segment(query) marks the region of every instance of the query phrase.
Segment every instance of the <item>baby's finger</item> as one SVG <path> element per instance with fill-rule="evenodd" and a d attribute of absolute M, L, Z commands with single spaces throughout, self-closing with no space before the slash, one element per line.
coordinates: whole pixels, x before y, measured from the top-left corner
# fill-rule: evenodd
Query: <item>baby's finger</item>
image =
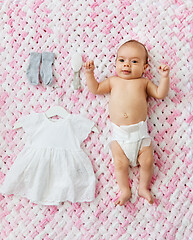
<path fill-rule="evenodd" d="M 169 69 L 169 68 L 166 64 L 163 69 L 163 71 L 168 71 Z"/>
<path fill-rule="evenodd" d="M 84 68 L 88 69 L 89 67 L 89 61 L 88 61 L 84 63 Z"/>
<path fill-rule="evenodd" d="M 163 69 L 165 65 L 163 65 L 163 64 L 159 66 L 159 70 L 163 70 Z"/>
<path fill-rule="evenodd" d="M 88 60 L 85 64 L 85 68 L 89 69 L 92 65 L 92 61 L 93 62 L 91 59 L 89 62 Z"/>
<path fill-rule="evenodd" d="M 91 59 L 89 62 L 89 67 L 93 67 L 94 63 L 93 59 L 92 61 Z"/>
<path fill-rule="evenodd" d="M 163 64 L 159 66 L 159 70 L 165 71 L 169 70 L 169 67 L 167 65 L 163 65 Z"/>
<path fill-rule="evenodd" d="M 86 68 L 90 67 L 89 66 L 89 61 L 87 61 L 86 64 Z"/>

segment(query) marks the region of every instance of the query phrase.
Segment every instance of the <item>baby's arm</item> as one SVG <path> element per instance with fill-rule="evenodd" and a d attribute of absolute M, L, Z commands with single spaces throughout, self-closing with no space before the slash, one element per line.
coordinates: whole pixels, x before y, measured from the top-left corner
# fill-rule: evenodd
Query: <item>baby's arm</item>
<path fill-rule="evenodd" d="M 99 83 L 96 80 L 94 74 L 94 70 L 95 68 L 94 63 L 92 60 L 84 63 L 85 75 L 87 83 L 88 89 L 94 94 L 102 94 L 109 93 L 111 90 L 110 82 L 110 78 L 108 78 L 103 81 Z"/>
<path fill-rule="evenodd" d="M 160 82 L 159 86 L 157 86 L 150 81 L 148 81 L 147 86 L 147 93 L 148 95 L 158 99 L 163 99 L 167 96 L 169 89 L 169 67 L 166 65 L 162 65 L 160 66 L 159 67 L 160 78 Z"/>

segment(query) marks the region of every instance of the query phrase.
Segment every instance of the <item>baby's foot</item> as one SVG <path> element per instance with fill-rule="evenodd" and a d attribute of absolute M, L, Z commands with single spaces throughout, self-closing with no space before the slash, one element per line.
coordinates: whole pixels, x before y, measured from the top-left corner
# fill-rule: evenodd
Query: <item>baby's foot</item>
<path fill-rule="evenodd" d="M 121 193 L 121 194 L 117 200 L 115 202 L 115 206 L 117 206 L 119 204 L 121 206 L 125 204 L 131 197 L 131 191 L 129 188 L 129 190 L 122 192 Z"/>
<path fill-rule="evenodd" d="M 155 203 L 154 202 L 154 199 L 151 194 L 151 193 L 148 189 L 142 188 L 138 190 L 139 197 L 140 196 L 144 198 L 151 204 Z"/>

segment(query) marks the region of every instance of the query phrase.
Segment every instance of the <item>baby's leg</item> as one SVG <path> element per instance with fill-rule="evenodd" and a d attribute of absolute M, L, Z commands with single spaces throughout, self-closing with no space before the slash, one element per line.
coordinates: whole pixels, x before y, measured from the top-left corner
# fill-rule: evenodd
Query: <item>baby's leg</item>
<path fill-rule="evenodd" d="M 121 194 L 117 201 L 116 200 L 115 205 L 118 205 L 118 203 L 121 207 L 131 196 L 131 190 L 129 184 L 129 177 L 128 173 L 129 165 L 129 161 L 117 141 L 113 141 L 111 144 L 111 148 L 114 161 L 115 171 L 115 173 L 118 184 L 120 188 Z"/>
<path fill-rule="evenodd" d="M 149 184 L 150 184 L 153 172 L 153 151 L 152 142 L 151 145 L 148 147 L 144 147 L 140 150 L 139 154 L 138 159 L 140 166 L 140 175 L 139 188 L 138 190 L 139 196 L 143 197 L 151 204 L 153 204 L 154 200 L 149 189 Z"/>

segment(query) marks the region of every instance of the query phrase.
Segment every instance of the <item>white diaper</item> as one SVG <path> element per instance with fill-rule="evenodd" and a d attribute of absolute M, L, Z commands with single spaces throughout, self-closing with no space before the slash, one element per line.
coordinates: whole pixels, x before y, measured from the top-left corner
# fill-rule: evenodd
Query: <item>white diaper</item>
<path fill-rule="evenodd" d="M 113 128 L 113 132 L 112 141 L 116 140 L 119 144 L 127 157 L 129 159 L 130 165 L 134 167 L 138 165 L 138 158 L 139 150 L 143 148 L 143 147 L 150 146 L 151 142 L 151 138 L 148 133 L 147 126 L 147 119 L 146 122 L 142 121 L 136 124 L 130 125 L 123 125 L 119 127 L 113 123 L 112 122 Z"/>

